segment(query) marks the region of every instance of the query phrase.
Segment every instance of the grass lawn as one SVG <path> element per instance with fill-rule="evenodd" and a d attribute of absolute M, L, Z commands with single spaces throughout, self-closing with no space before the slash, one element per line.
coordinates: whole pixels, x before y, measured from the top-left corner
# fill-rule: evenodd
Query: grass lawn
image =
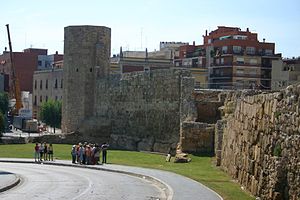
<path fill-rule="evenodd" d="M 192 162 L 188 163 L 181 163 L 165 162 L 165 157 L 160 155 L 140 152 L 125 151 L 109 150 L 108 155 L 108 163 L 114 164 L 134 166 L 152 168 L 169 171 L 188 177 L 200 182 L 219 193 L 226 200 L 251 200 L 255 199 L 242 190 L 238 184 L 233 182 L 230 177 L 212 164 L 212 157 L 202 157 L 190 155 Z M 33 158 L 33 154 L 34 144 L 17 144 L 15 145 L 0 145 L 0 157 L 15 158 Z M 58 144 L 54 144 L 54 157 L 63 160 L 71 160 L 71 145 Z"/>

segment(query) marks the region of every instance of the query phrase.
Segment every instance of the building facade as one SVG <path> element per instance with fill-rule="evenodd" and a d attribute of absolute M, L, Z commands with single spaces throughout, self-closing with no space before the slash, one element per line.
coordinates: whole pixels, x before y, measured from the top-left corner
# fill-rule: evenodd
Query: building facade
<path fill-rule="evenodd" d="M 299 58 L 289 59 L 281 60 L 283 59 L 277 60 L 273 60 L 272 63 L 273 68 L 272 69 L 272 90 L 279 90 L 285 88 L 289 85 L 294 84 L 298 82 L 300 82 L 300 56 Z"/>
<path fill-rule="evenodd" d="M 191 70 L 192 74 L 192 75 L 195 79 L 195 88 L 208 88 L 208 74 L 209 76 L 208 69 L 206 59 L 206 50 L 204 46 L 202 45 L 195 45 L 195 42 L 192 43 L 194 44 L 190 45 L 181 46 L 179 49 L 178 57 L 177 55 L 174 60 L 174 64 L 175 68 L 183 68 L 183 69 L 187 68 Z"/>
<path fill-rule="evenodd" d="M 250 32 L 248 28 L 244 31 L 237 27 L 232 27 L 218 26 L 218 28 L 208 34 L 207 31 L 203 37 L 203 45 L 188 45 L 180 47 L 179 58 L 175 60 L 175 66 L 180 67 L 184 67 L 194 69 L 203 69 L 203 75 L 207 72 L 207 83 L 207 88 L 224 89 L 249 89 L 247 88 L 271 89 L 272 61 L 277 60 L 281 58 L 281 54 L 275 54 L 275 43 L 268 43 L 263 40 L 263 42 L 258 41 L 257 37 L 257 33 Z M 202 86 L 202 81 L 196 79 L 196 86 Z"/>
<path fill-rule="evenodd" d="M 173 67 L 173 60 L 171 54 L 167 55 L 166 52 L 150 52 L 148 53 L 147 49 L 144 51 L 122 51 L 122 48 L 120 48 L 120 54 L 110 59 L 110 66 L 111 72 L 112 74 L 121 73 L 121 74 L 126 73 L 142 71 L 147 71 L 161 69 L 169 69 Z"/>
<path fill-rule="evenodd" d="M 13 62 L 17 78 L 19 79 L 20 86 L 20 90 L 23 91 L 28 91 L 32 94 L 33 82 L 33 74 L 36 69 L 37 69 L 38 63 L 38 56 L 41 55 L 47 55 L 47 49 L 40 49 L 28 48 L 30 49 L 26 49 L 22 52 L 13 52 Z M 8 51 L 4 51 L 2 55 L 0 55 L 0 72 L 3 74 L 7 74 L 9 78 L 9 88 L 12 88 L 12 68 L 10 60 L 10 52 Z"/>
<path fill-rule="evenodd" d="M 63 92 L 63 69 L 59 67 L 54 66 L 52 69 L 48 70 L 43 70 L 35 71 L 33 77 L 33 91 L 32 95 L 33 113 L 33 118 L 39 119 L 40 105 L 41 107 L 42 103 L 46 102 L 51 99 L 54 100 L 62 100 Z"/>
<path fill-rule="evenodd" d="M 51 55 L 39 55 L 38 57 L 38 61 L 37 70 L 47 70 L 52 69 L 52 65 L 56 62 L 58 61 L 62 61 L 63 60 L 63 56 L 62 54 L 58 54 L 57 50 L 56 53 Z"/>

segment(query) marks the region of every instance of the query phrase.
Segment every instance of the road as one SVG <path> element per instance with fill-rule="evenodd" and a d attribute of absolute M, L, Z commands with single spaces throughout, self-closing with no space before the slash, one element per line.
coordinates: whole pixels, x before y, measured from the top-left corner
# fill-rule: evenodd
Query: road
<path fill-rule="evenodd" d="M 7 171 L 21 175 L 21 184 L 14 188 L 0 194 L 0 199 L 14 200 L 17 199 L 36 199 L 40 200 L 49 199 L 77 199 L 126 200 L 158 200 L 166 199 L 164 191 L 156 183 L 146 179 L 136 177 L 118 173 L 80 168 L 73 168 L 61 166 L 56 166 L 33 164 L 1 163 L 0 168 L 5 171 Z"/>

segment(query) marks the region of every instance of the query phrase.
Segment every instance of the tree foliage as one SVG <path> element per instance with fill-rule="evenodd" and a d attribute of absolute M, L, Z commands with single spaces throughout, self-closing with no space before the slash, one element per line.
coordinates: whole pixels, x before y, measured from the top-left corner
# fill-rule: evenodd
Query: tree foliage
<path fill-rule="evenodd" d="M 4 92 L 0 92 L 0 136 L 1 138 L 3 131 L 4 133 L 6 121 L 6 113 L 7 113 L 9 108 L 8 107 L 9 102 L 8 99 L 8 94 Z"/>
<path fill-rule="evenodd" d="M 0 95 L 0 108 L 1 112 L 5 115 L 7 113 L 8 109 L 8 103 L 9 105 L 8 100 L 8 94 L 4 92 L 1 92 Z"/>
<path fill-rule="evenodd" d="M 0 112 L 0 137 L 5 130 L 5 119 L 4 114 Z"/>
<path fill-rule="evenodd" d="M 40 117 L 43 122 L 50 126 L 54 128 L 54 134 L 55 132 L 55 128 L 59 128 L 61 125 L 61 119 L 62 113 L 61 111 L 62 105 L 61 101 L 58 101 L 50 100 L 46 102 L 44 102 L 41 106 L 40 113 Z"/>

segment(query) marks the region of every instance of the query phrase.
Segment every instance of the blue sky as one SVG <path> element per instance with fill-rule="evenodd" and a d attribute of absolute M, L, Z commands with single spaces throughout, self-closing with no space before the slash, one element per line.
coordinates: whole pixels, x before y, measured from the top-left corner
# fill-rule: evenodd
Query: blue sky
<path fill-rule="evenodd" d="M 159 48 L 159 41 L 178 41 L 202 44 L 202 36 L 206 30 L 211 31 L 220 26 L 230 26 L 239 27 L 244 31 L 248 26 L 250 31 L 258 33 L 259 40 L 266 38 L 266 42 L 276 42 L 276 53 L 282 53 L 284 57 L 300 56 L 300 0 L 254 0 L 250 1 L 232 0 L 223 1 L 219 0 L 118 0 L 111 1 L 93 0 L 78 1 L 74 0 L 48 1 L 30 0 L 24 1 L 8 0 L 1 3 L 0 34 L 0 51 L 4 51 L 4 46 L 8 46 L 6 29 L 5 24 L 10 24 L 13 51 L 21 51 L 26 48 L 48 48 L 51 55 L 56 51 L 63 52 L 63 27 L 70 25 L 100 25 L 112 28 L 112 53 L 118 53 L 120 45 L 126 50 L 141 50 L 147 47 L 151 51 Z"/>

